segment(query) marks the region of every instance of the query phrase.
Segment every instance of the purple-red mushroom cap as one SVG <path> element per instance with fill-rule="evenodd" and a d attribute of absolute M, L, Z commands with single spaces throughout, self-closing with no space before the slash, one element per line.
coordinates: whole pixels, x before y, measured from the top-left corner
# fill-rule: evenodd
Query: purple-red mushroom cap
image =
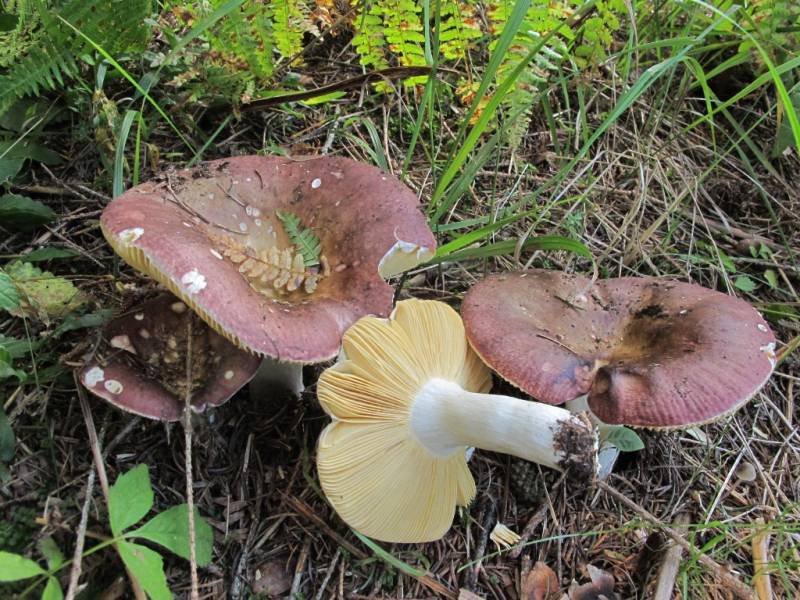
<path fill-rule="evenodd" d="M 538 400 L 557 405 L 586 394 L 590 410 L 604 423 L 656 428 L 674 428 L 713 421 L 739 408 L 761 388 L 775 367 L 775 336 L 761 315 L 745 301 L 698 285 L 654 278 L 618 278 L 595 281 L 581 276 L 540 270 L 493 275 L 473 287 L 465 297 L 461 312 L 471 347 L 502 377 Z"/>
<path fill-rule="evenodd" d="M 139 305 L 109 322 L 103 334 L 108 343 L 105 358 L 88 364 L 80 373 L 80 380 L 89 391 L 125 411 L 161 421 L 177 421 L 183 415 L 187 393 L 193 410 L 200 413 L 208 406 L 218 406 L 225 402 L 253 377 L 261 360 L 257 357 L 237 348 L 206 325 L 180 300 L 168 293 Z M 191 351 L 188 345 L 191 332 Z"/>
<path fill-rule="evenodd" d="M 296 160 L 278 157 L 244 156 L 206 163 L 195 169 L 163 173 L 158 179 L 135 187 L 110 203 L 101 217 L 102 230 L 115 251 L 132 266 L 154 278 L 176 294 L 218 332 L 243 349 L 283 361 L 299 363 L 321 362 L 337 355 L 343 332 L 360 317 L 369 314 L 386 316 L 392 308 L 393 289 L 383 280 L 432 258 L 436 244 L 415 195 L 397 179 L 379 169 L 344 158 L 330 157 Z M 319 240 L 319 264 L 308 264 L 290 236 L 280 215 L 287 215 Z"/>

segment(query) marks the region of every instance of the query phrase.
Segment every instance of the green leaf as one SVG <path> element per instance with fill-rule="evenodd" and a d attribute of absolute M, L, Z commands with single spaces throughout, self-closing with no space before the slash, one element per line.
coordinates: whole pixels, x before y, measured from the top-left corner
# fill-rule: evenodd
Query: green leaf
<path fill-rule="evenodd" d="M 13 14 L 6 13 L 0 9 L 0 32 L 6 32 L 14 30 L 16 28 L 18 20 L 18 16 Z"/>
<path fill-rule="evenodd" d="M 126 533 L 126 537 L 138 537 L 146 539 L 161 545 L 178 555 L 188 560 L 190 559 L 189 550 L 188 509 L 187 504 L 180 504 L 160 513 L 139 528 Z M 213 543 L 213 532 L 210 525 L 200 516 L 199 512 L 195 509 L 196 560 L 198 565 L 205 566 L 209 564 L 211 560 Z"/>
<path fill-rule="evenodd" d="M 786 319 L 794 321 L 800 321 L 800 313 L 790 305 L 778 303 L 771 303 L 760 308 L 760 309 L 768 319 L 774 322 L 778 322 L 783 319 Z"/>
<path fill-rule="evenodd" d="M 39 541 L 38 546 L 41 553 L 45 558 L 50 571 L 57 571 L 64 563 L 64 556 L 53 539 L 52 537 L 45 537 Z"/>
<path fill-rule="evenodd" d="M 776 272 L 772 269 L 768 269 L 764 271 L 764 276 L 769 286 L 773 289 L 778 289 L 778 278 Z"/>
<path fill-rule="evenodd" d="M 4 184 L 10 181 L 19 173 L 22 168 L 24 163 L 24 159 L 19 159 L 4 157 L 0 159 L 0 185 Z"/>
<path fill-rule="evenodd" d="M 717 248 L 717 252 L 721 262 L 726 271 L 730 273 L 736 273 L 737 269 L 732 259 L 721 249 Z"/>
<path fill-rule="evenodd" d="M 55 330 L 53 335 L 57 337 L 66 332 L 78 329 L 99 327 L 105 324 L 113 315 L 113 309 L 101 309 L 95 312 L 88 313 L 81 315 L 68 315 Z"/>
<path fill-rule="evenodd" d="M 302 224 L 298 216 L 289 212 L 278 211 L 276 214 L 281 221 L 286 232 L 292 243 L 302 255 L 306 266 L 314 266 L 319 264 L 319 256 L 321 248 L 319 239 L 311 230 L 302 228 Z"/>
<path fill-rule="evenodd" d="M 59 164 L 63 161 L 58 154 L 47 148 L 38 144 L 30 142 L 21 142 L 5 140 L 0 142 L 0 155 L 5 159 L 16 159 L 20 160 L 31 159 L 51 166 Z"/>
<path fill-rule="evenodd" d="M 741 275 L 736 278 L 733 283 L 735 287 L 742 291 L 747 292 L 751 292 L 756 289 L 757 285 L 751 278 L 745 275 Z"/>
<path fill-rule="evenodd" d="M 120 556 L 126 566 L 147 594 L 153 600 L 171 600 L 173 596 L 168 588 L 163 566 L 163 558 L 156 552 L 144 546 L 125 541 L 119 541 L 116 546 Z"/>
<path fill-rule="evenodd" d="M 36 227 L 53 221 L 56 215 L 54 211 L 39 201 L 23 196 L 15 194 L 6 194 L 0 197 L 0 223 L 7 229 L 29 231 Z"/>
<path fill-rule="evenodd" d="M 62 317 L 83 304 L 86 298 L 72 283 L 62 277 L 58 277 L 27 262 L 15 261 L 5 266 L 5 274 L 10 277 L 19 297 L 18 308 L 9 311 L 14 315 L 22 317 L 35 318 L 47 324 L 52 319 Z"/>
<path fill-rule="evenodd" d="M 640 450 L 644 448 L 644 444 L 641 439 L 635 431 L 627 427 L 621 426 L 613 426 L 608 433 L 606 439 L 610 443 L 617 447 L 621 452 L 631 452 Z"/>
<path fill-rule="evenodd" d="M 50 246 L 36 249 L 31 252 L 20 257 L 21 260 L 31 263 L 63 258 L 71 258 L 79 255 L 79 253 L 70 249 L 55 247 Z"/>
<path fill-rule="evenodd" d="M 46 573 L 44 569 L 35 562 L 17 554 L 0 551 L 0 582 L 8 582 L 22 580 Z"/>
<path fill-rule="evenodd" d="M 154 498 L 153 492 L 150 482 L 147 464 L 141 464 L 119 476 L 114 484 L 110 489 L 108 503 L 110 525 L 114 536 L 118 536 L 127 528 L 133 525 L 143 518 L 152 507 Z"/>
<path fill-rule="evenodd" d="M 10 359 L 14 359 L 28 356 L 33 352 L 37 350 L 41 344 L 41 340 L 30 340 L 11 337 L 0 334 L 0 346 L 7 352 Z M 9 359 L 7 362 L 11 362 Z"/>
<path fill-rule="evenodd" d="M 27 380 L 27 375 L 24 370 L 17 369 L 13 368 L 11 364 L 0 359 L 0 381 L 12 377 L 16 377 L 19 383 L 21 383 Z"/>
<path fill-rule="evenodd" d="M 19 307 L 20 301 L 18 293 L 9 275 L 2 271 L 0 271 L 0 309 L 11 311 L 15 310 Z"/>
<path fill-rule="evenodd" d="M 15 452 L 15 436 L 2 406 L 0 404 L 0 461 L 5 463 L 9 462 L 13 459 Z"/>
<path fill-rule="evenodd" d="M 63 600 L 64 595 L 60 584 L 56 578 L 51 576 L 52 577 L 48 577 L 47 583 L 41 597 L 41 600 Z"/>

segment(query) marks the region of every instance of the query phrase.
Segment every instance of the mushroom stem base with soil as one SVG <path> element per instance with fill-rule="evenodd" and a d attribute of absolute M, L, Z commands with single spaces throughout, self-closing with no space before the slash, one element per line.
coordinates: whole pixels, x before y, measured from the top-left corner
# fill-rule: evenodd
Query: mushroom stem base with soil
<path fill-rule="evenodd" d="M 597 478 L 601 480 L 606 480 L 613 470 L 620 453 L 620 449 L 606 439 L 611 429 L 618 426 L 610 426 L 604 423 L 593 414 L 588 404 L 588 399 L 586 393 L 566 402 L 564 406 L 572 413 L 580 413 L 587 414 L 592 421 L 598 428 L 599 439 L 598 462 L 599 466 L 597 474 Z"/>
<path fill-rule="evenodd" d="M 597 433 L 589 418 L 583 414 L 574 414 L 563 408 L 505 396 L 468 392 L 456 383 L 434 377 L 424 385 L 413 401 L 409 424 L 412 433 L 427 450 L 436 456 L 445 457 L 468 446 L 513 455 L 552 468 L 568 472 L 573 475 L 593 477 L 597 470 Z"/>

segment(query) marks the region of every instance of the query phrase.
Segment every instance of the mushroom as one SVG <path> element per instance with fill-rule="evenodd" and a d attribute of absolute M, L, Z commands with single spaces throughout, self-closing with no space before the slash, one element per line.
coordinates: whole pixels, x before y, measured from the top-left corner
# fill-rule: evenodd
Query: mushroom
<path fill-rule="evenodd" d="M 763 386 L 775 366 L 775 337 L 759 313 L 742 300 L 697 285 L 647 277 L 606 279 L 595 282 L 580 276 L 540 270 L 494 275 L 473 286 L 465 297 L 461 310 L 470 345 L 498 374 L 538 400 L 557 405 L 585 396 L 588 407 L 602 423 L 659 429 L 684 427 L 713 421 L 738 409 Z"/>
<path fill-rule="evenodd" d="M 344 334 L 340 360 L 321 375 L 316 388 L 320 403 L 333 420 L 322 433 L 318 443 L 317 464 L 322 489 L 338 513 L 351 527 L 373 538 L 393 542 L 424 542 L 442 537 L 452 523 L 456 505 L 466 506 L 475 494 L 475 484 L 467 465 L 465 452 L 469 446 L 510 454 L 589 479 L 595 471 L 596 436 L 589 419 L 564 409 L 505 396 L 486 394 L 491 385 L 491 372 L 468 346 L 460 316 L 449 306 L 438 301 L 406 300 L 399 302 L 389 319 L 363 317 Z"/>
<path fill-rule="evenodd" d="M 420 210 L 416 196 L 398 180 L 379 169 L 343 158 L 326 157 L 297 160 L 278 157 L 244 156 L 205 163 L 194 169 L 163 173 L 158 179 L 134 187 L 110 203 L 100 219 L 105 238 L 126 262 L 160 282 L 190 306 L 212 327 L 238 347 L 293 367 L 289 370 L 299 378 L 301 365 L 329 360 L 337 354 L 343 331 L 363 314 L 386 315 L 391 310 L 393 289 L 383 280 L 432 257 L 436 243 Z M 257 376 L 258 380 L 271 379 L 273 372 Z"/>
<path fill-rule="evenodd" d="M 104 332 L 109 348 L 106 359 L 92 361 L 80 373 L 80 381 L 91 392 L 123 410 L 149 418 L 165 421 L 177 421 L 182 417 L 187 393 L 194 411 L 201 412 L 208 406 L 218 406 L 225 402 L 253 377 L 259 365 L 259 358 L 235 347 L 208 327 L 181 301 L 169 294 L 163 294 L 155 299 L 142 303 L 109 322 Z M 191 332 L 191 357 L 186 354 Z M 187 381 L 187 358 L 189 358 L 190 376 Z"/>

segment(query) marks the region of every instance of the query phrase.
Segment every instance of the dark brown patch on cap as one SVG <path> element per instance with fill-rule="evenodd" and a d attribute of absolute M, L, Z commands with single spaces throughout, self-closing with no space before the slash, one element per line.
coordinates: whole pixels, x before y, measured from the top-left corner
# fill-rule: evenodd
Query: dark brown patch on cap
<path fill-rule="evenodd" d="M 649 278 L 617 278 L 594 282 L 584 277 L 540 270 L 492 276 L 472 288 L 464 299 L 462 314 L 469 341 L 481 357 L 504 378 L 541 401 L 558 405 L 586 393 L 591 410 L 605 423 L 655 427 L 675 427 L 712 420 L 740 406 L 762 386 L 773 370 L 775 337 L 759 313 L 740 299 L 692 284 Z"/>

